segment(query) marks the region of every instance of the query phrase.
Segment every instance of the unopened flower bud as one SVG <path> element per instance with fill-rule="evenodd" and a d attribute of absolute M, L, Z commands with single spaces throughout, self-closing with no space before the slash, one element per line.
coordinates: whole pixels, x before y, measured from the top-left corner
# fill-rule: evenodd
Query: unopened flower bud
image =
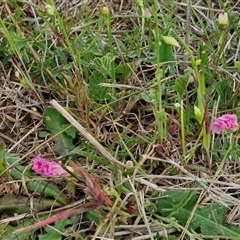
<path fill-rule="evenodd" d="M 220 13 L 218 16 L 218 22 L 221 29 L 226 29 L 227 28 L 229 24 L 228 17 L 227 13 Z"/>
<path fill-rule="evenodd" d="M 109 13 L 109 8 L 107 7 L 103 7 L 101 10 L 102 15 L 106 16 L 109 15 L 110 11 Z"/>
<path fill-rule="evenodd" d="M 195 63 L 196 63 L 196 66 L 200 66 L 201 64 L 201 59 L 197 59 Z"/>
<path fill-rule="evenodd" d="M 20 78 L 20 74 L 19 71 L 15 71 L 15 76 L 18 80 Z"/>
<path fill-rule="evenodd" d="M 194 112 L 196 120 L 201 124 L 203 119 L 203 114 L 197 106 L 194 106 Z"/>
<path fill-rule="evenodd" d="M 128 169 L 132 168 L 133 166 L 133 162 L 129 160 L 127 162 L 126 160 L 126 165 Z"/>
<path fill-rule="evenodd" d="M 152 16 L 152 15 L 149 9 L 147 8 L 145 8 L 144 11 L 144 16 L 147 18 L 151 18 Z"/>
<path fill-rule="evenodd" d="M 182 106 L 178 103 L 174 103 L 174 107 L 177 109 L 178 109 Z"/>
<path fill-rule="evenodd" d="M 162 37 L 164 42 L 168 45 L 175 47 L 180 47 L 180 46 L 176 39 L 172 37 L 168 36 L 164 36 Z"/>
<path fill-rule="evenodd" d="M 47 4 L 45 6 L 45 12 L 49 15 L 53 16 L 54 14 L 54 9 L 51 5 Z"/>

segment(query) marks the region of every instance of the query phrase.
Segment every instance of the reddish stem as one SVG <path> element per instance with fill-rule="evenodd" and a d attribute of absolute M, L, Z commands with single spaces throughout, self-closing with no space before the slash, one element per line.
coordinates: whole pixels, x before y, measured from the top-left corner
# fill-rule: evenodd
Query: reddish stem
<path fill-rule="evenodd" d="M 23 228 L 18 229 L 12 233 L 17 234 L 24 232 L 28 232 L 34 230 L 34 229 L 44 227 L 55 222 L 60 220 L 65 219 L 74 215 L 76 215 L 85 212 L 95 210 L 100 206 L 99 203 L 95 202 L 91 202 L 89 203 L 83 204 L 79 206 L 59 213 L 47 219 L 45 219 L 34 224 Z"/>

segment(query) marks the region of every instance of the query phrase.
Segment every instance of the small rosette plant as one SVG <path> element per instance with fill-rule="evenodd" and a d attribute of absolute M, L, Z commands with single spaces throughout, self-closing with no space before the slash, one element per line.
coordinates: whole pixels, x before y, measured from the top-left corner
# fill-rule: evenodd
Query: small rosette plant
<path fill-rule="evenodd" d="M 219 134 L 220 133 L 225 130 L 230 131 L 236 131 L 238 128 L 238 120 L 236 115 L 234 114 L 225 114 L 215 120 L 212 124 L 211 127 L 212 132 Z"/>
<path fill-rule="evenodd" d="M 39 156 L 36 156 L 32 161 L 33 164 L 32 169 L 34 171 L 38 174 L 45 175 L 43 176 L 54 178 L 58 177 L 67 176 L 70 174 L 62 168 L 59 164 L 53 161 L 47 161 L 43 158 Z"/>

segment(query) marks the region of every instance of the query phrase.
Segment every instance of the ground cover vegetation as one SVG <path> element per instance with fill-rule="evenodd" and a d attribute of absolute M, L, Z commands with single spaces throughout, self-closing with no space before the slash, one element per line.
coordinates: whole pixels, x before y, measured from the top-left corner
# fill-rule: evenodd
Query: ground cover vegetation
<path fill-rule="evenodd" d="M 239 100 L 240 60 L 239 54 L 240 44 L 239 19 L 240 5 L 238 1 L 207 0 L 203 1 L 149 0 L 57 1 L 1 0 L 0 8 L 0 165 L 0 238 L 21 240 L 32 239 L 44 240 L 79 239 L 155 239 L 240 239 L 239 217 L 240 209 L 239 159 L 240 155 L 238 121 L 240 114 Z"/>

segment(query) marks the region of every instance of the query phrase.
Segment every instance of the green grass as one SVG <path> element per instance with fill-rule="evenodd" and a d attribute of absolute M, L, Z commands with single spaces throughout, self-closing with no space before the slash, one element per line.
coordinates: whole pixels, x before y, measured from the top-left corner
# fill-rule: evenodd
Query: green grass
<path fill-rule="evenodd" d="M 1 186 L 0 191 L 0 235 L 2 239 L 165 239 L 238 239 L 240 235 L 237 210 L 239 204 L 238 195 L 239 149 L 238 132 L 225 132 L 218 135 L 211 132 L 211 122 L 225 113 L 240 115 L 239 100 L 239 20 L 238 7 L 218 1 L 215 5 L 210 0 L 197 5 L 161 0 L 155 1 L 122 1 L 123 5 L 111 5 L 108 1 L 83 5 L 70 14 L 71 7 L 59 12 L 54 7 L 54 14 L 50 15 L 45 12 L 43 5 L 36 5 L 27 1 L 9 1 L 1 4 L 0 31 L 1 86 L 0 105 L 1 126 L 0 171 Z M 50 160 L 60 161 L 64 168 L 71 165 L 74 169 L 71 177 L 51 179 L 35 174 L 31 169 L 31 159 L 38 155 Z M 228 14 L 229 24 L 224 30 L 218 23 L 218 14 L 224 10 Z M 173 37 L 180 47 L 170 42 L 165 37 Z M 69 114 L 77 121 L 67 121 Z M 53 98 L 64 108 L 54 104 Z M 53 1 L 46 1 L 52 6 Z M 74 162 L 81 168 L 75 167 Z"/>

